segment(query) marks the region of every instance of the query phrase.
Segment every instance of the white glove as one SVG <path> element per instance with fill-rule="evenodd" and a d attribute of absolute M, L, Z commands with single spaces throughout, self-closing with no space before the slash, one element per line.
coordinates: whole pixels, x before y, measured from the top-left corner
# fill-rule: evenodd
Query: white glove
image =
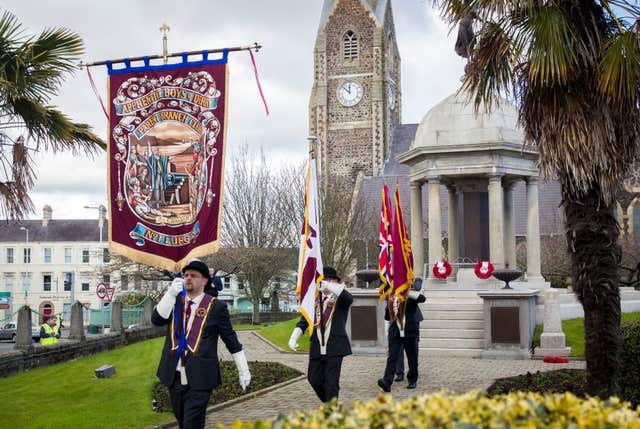
<path fill-rule="evenodd" d="M 184 287 L 184 281 L 183 279 L 178 277 L 173 280 L 166 293 L 174 297 L 174 298 L 181 294 Z"/>
<path fill-rule="evenodd" d="M 249 386 L 251 379 L 251 375 L 249 371 L 247 360 L 243 350 L 239 351 L 239 352 L 232 354 L 237 368 L 239 373 L 239 379 L 240 385 L 243 391 Z"/>
<path fill-rule="evenodd" d="M 300 327 L 296 327 L 293 331 L 288 343 L 290 349 L 294 351 L 297 351 L 298 343 L 299 338 L 302 336 L 303 332 Z"/>
<path fill-rule="evenodd" d="M 333 294 L 337 296 L 339 296 L 342 292 L 345 286 L 343 284 L 331 282 L 323 282 L 325 281 L 321 282 L 321 291 L 324 290 L 328 290 Z"/>
<path fill-rule="evenodd" d="M 158 304 L 157 303 L 156 309 L 159 315 L 165 319 L 169 318 L 173 309 L 175 302 L 175 298 L 181 293 L 183 288 L 184 282 L 182 278 L 175 278 Z"/>
<path fill-rule="evenodd" d="M 410 299 L 417 300 L 420 295 L 420 292 L 411 290 L 408 294 L 408 298 Z"/>

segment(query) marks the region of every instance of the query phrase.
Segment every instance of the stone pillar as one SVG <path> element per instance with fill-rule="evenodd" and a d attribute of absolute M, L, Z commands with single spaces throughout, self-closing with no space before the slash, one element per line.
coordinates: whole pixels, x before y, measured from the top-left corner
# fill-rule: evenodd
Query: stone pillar
<path fill-rule="evenodd" d="M 552 356 L 570 356 L 571 348 L 566 346 L 566 337 L 562 330 L 560 310 L 556 290 L 551 289 L 547 291 L 544 304 L 544 317 L 543 332 L 541 335 L 541 345 L 534 350 L 534 355 L 539 357 Z"/>
<path fill-rule="evenodd" d="M 455 186 L 448 186 L 448 260 L 453 264 L 458 257 L 458 245 L 459 247 L 458 238 L 457 222 L 458 200 L 458 194 Z M 455 265 L 454 270 L 455 272 Z"/>
<path fill-rule="evenodd" d="M 111 327 L 110 332 L 120 334 L 123 332 L 123 325 L 122 308 L 123 310 L 122 302 L 116 299 L 111 305 Z"/>
<path fill-rule="evenodd" d="M 33 343 L 31 327 L 31 309 L 27 306 L 23 306 L 18 312 L 16 335 L 14 348 L 22 350 L 30 349 L 33 347 Z"/>
<path fill-rule="evenodd" d="M 496 268 L 502 268 L 505 262 L 504 251 L 504 206 L 503 197 L 504 193 L 502 187 L 502 175 L 493 175 L 489 177 L 488 195 L 489 203 L 489 229 L 490 251 L 490 260 Z"/>
<path fill-rule="evenodd" d="M 143 308 L 144 325 L 148 326 L 152 325 L 152 315 L 154 307 L 155 304 L 151 298 L 148 298 L 144 301 Z"/>
<path fill-rule="evenodd" d="M 514 215 L 513 194 L 514 182 L 505 183 L 504 190 L 504 241 L 505 261 L 510 267 L 515 269 L 517 267 L 516 258 L 516 247 L 515 228 Z"/>
<path fill-rule="evenodd" d="M 540 238 L 539 221 L 538 188 L 538 177 L 530 177 L 526 179 L 527 187 L 527 220 L 527 279 L 537 279 L 541 278 Z"/>
<path fill-rule="evenodd" d="M 422 200 L 422 186 L 420 182 L 410 182 L 411 196 L 410 202 L 411 206 L 411 239 L 414 261 L 414 269 L 416 276 L 422 277 L 423 273 L 424 259 L 423 236 L 423 223 Z"/>
<path fill-rule="evenodd" d="M 430 177 L 428 180 L 428 228 L 429 248 L 428 261 L 429 265 L 433 265 L 436 262 L 442 260 L 441 241 L 441 216 L 440 193 L 440 177 Z"/>
<path fill-rule="evenodd" d="M 75 302 L 71 307 L 71 320 L 70 333 L 69 340 L 85 341 L 86 338 L 85 335 L 83 319 L 83 305 L 79 302 Z"/>

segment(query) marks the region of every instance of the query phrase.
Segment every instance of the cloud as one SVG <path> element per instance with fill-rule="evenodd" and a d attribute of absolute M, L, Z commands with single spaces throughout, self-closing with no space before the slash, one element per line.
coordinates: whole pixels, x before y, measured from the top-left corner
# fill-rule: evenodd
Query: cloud
<path fill-rule="evenodd" d="M 85 42 L 84 62 L 161 53 L 162 41 L 158 28 L 165 20 L 169 25 L 169 52 L 261 43 L 263 48 L 256 57 L 263 88 L 272 113 L 267 118 L 257 89 L 248 53 L 241 52 L 230 55 L 230 96 L 227 140 L 230 150 L 246 143 L 253 148 L 262 147 L 272 163 L 303 160 L 307 154 L 308 104 L 313 78 L 313 51 L 323 0 L 283 0 L 273 1 L 251 0 L 190 0 L 177 6 L 174 0 L 139 1 L 115 0 L 104 2 L 80 0 L 63 0 L 34 2 L 19 0 L 0 0 L 0 7 L 13 12 L 30 35 L 52 26 L 63 26 L 78 32 Z M 464 63 L 453 51 L 455 36 L 440 19 L 430 0 L 392 0 L 402 68 L 402 110 L 404 123 L 419 122 L 428 110 L 459 87 Z M 68 155 L 38 156 L 37 174 L 39 179 L 33 195 L 39 218 L 42 205 L 62 206 L 53 210 L 57 215 L 80 218 L 90 216 L 81 208 L 87 204 L 106 204 L 106 166 L 104 157 L 74 159 Z M 76 121 L 90 124 L 99 135 L 107 137 L 107 122 L 83 70 L 66 80 L 59 95 L 52 101 Z M 100 97 L 106 102 L 106 69 L 93 67 L 92 72 Z"/>

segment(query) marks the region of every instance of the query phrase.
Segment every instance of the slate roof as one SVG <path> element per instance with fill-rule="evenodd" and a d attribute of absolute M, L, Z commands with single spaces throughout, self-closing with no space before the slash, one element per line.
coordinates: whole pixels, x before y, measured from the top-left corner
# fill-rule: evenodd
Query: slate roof
<path fill-rule="evenodd" d="M 409 167 L 396 161 L 397 155 L 408 150 L 415 136 L 418 124 L 403 124 L 395 127 L 393 131 L 389 157 L 383 167 L 383 172 L 380 176 L 364 177 L 360 185 L 358 199 L 366 201 L 366 207 L 376 213 L 380 211 L 381 203 L 381 190 L 385 182 L 389 186 L 392 203 L 396 182 L 400 188 L 400 200 L 403 207 L 407 224 L 409 224 L 410 208 Z M 559 181 L 541 182 L 539 184 L 539 211 L 540 231 L 541 235 L 546 235 L 562 233 L 564 221 L 562 211 L 559 206 L 561 199 L 561 191 Z M 527 215 L 526 184 L 522 181 L 516 184 L 513 190 L 515 230 L 517 236 L 525 236 L 527 229 Z M 441 216 L 441 225 L 443 234 L 448 231 L 448 195 L 446 187 L 441 186 L 440 192 Z M 425 237 L 427 233 L 426 229 L 428 209 L 427 185 L 422 187 L 423 216 L 425 224 Z"/>
<path fill-rule="evenodd" d="M 21 242 L 25 241 L 25 231 L 20 230 L 21 225 L 27 227 L 29 231 L 29 242 L 72 242 L 77 241 L 82 242 L 99 241 L 99 228 L 97 219 L 50 219 L 47 226 L 42 226 L 42 220 L 26 220 L 16 223 L 5 220 L 0 220 L 0 242 Z M 108 225 L 106 220 L 103 227 L 103 240 L 105 243 L 108 239 Z"/>

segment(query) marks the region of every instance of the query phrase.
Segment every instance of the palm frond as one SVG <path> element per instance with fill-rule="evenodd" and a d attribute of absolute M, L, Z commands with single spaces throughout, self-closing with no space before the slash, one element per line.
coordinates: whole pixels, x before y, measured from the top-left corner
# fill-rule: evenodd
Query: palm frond
<path fill-rule="evenodd" d="M 627 108 L 632 108 L 633 104 L 637 102 L 640 85 L 640 43 L 637 35 L 630 31 L 626 31 L 621 34 L 613 34 L 605 41 L 602 47 L 602 58 L 600 62 L 600 76 L 599 89 L 601 94 L 609 103 L 622 103 Z"/>

